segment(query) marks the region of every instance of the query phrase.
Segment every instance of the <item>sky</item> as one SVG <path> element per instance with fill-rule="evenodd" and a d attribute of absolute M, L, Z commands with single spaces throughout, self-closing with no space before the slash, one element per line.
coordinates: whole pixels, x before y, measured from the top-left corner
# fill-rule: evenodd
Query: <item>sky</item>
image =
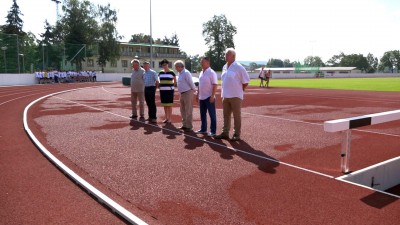
<path fill-rule="evenodd" d="M 238 61 L 266 61 L 271 58 L 294 61 L 302 61 L 308 56 L 319 56 L 325 62 L 333 56 L 342 52 L 346 54 L 362 54 L 366 56 L 369 52 L 379 59 L 387 51 L 400 50 L 400 0 L 394 0 L 278 0 L 203 0 L 199 1 L 181 0 L 90 0 L 95 4 L 105 5 L 110 3 L 111 7 L 117 11 L 118 20 L 117 29 L 120 35 L 125 37 L 121 41 L 129 41 L 131 35 L 141 33 L 150 34 L 150 1 L 152 16 L 152 34 L 154 39 L 168 37 L 176 33 L 179 39 L 181 50 L 190 55 L 202 55 L 208 50 L 202 34 L 203 24 L 212 19 L 214 15 L 225 15 L 230 22 L 237 28 L 237 34 L 233 37 Z M 23 31 L 30 31 L 36 35 L 44 32 L 44 22 L 46 18 L 54 26 L 56 19 L 56 4 L 50 0 L 16 0 L 23 14 L 22 18 L 24 22 Z M 13 0 L 0 0 L 0 24 L 5 24 L 7 14 L 12 4 Z M 63 14 L 60 6 L 59 13 Z"/>

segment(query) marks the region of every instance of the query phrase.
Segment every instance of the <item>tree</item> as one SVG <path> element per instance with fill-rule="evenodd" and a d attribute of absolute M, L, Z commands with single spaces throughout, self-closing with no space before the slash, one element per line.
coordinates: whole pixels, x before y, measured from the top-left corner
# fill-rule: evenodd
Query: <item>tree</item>
<path fill-rule="evenodd" d="M 13 0 L 13 4 L 11 7 L 10 12 L 9 10 L 7 17 L 6 15 L 7 21 L 6 19 L 6 24 L 1 27 L 2 32 L 9 34 L 15 34 L 20 36 L 24 36 L 26 33 L 22 31 L 23 25 L 23 21 L 20 17 L 20 15 L 23 15 L 19 8 L 18 4 L 17 4 L 16 0 Z"/>
<path fill-rule="evenodd" d="M 109 4 L 106 6 L 99 6 L 99 15 L 101 19 L 102 24 L 100 25 L 98 43 L 98 58 L 97 62 L 99 66 L 101 66 L 103 72 L 107 61 L 114 61 L 118 59 L 120 55 L 119 54 L 119 44 L 118 42 L 122 37 L 119 36 L 116 28 L 117 19 L 117 15 L 116 11 L 111 9 Z"/>
<path fill-rule="evenodd" d="M 37 47 L 37 51 L 42 53 L 41 61 L 45 60 L 44 61 L 45 68 L 50 69 L 60 69 L 61 56 L 62 50 L 54 38 L 53 26 L 50 25 L 46 19 L 45 23 L 45 27 L 44 25 L 45 32 L 39 35 L 42 39 Z"/>
<path fill-rule="evenodd" d="M 221 71 L 225 63 L 225 50 L 230 47 L 235 48 L 234 41 L 234 36 L 237 32 L 237 28 L 229 21 L 227 19 L 225 15 L 218 16 L 214 15 L 211 20 L 203 24 L 203 29 L 202 33 L 205 41 L 209 49 L 205 54 L 213 63 L 212 68 L 217 71 Z"/>
<path fill-rule="evenodd" d="M 41 58 L 41 54 L 39 54 L 37 44 L 38 41 L 36 37 L 33 33 L 29 32 L 23 37 L 22 43 L 23 43 L 21 50 L 20 48 L 21 55 L 22 53 L 23 55 L 23 66 L 21 71 L 24 72 L 28 71 L 32 72 L 34 72 L 30 70 L 31 66 L 33 70 L 40 70 L 41 68 L 41 61 L 38 60 Z"/>
<path fill-rule="evenodd" d="M 173 35 L 169 38 L 166 36 L 164 36 L 164 39 L 160 42 L 164 45 L 168 45 L 177 46 L 179 47 L 179 39 L 176 33 L 172 34 Z"/>
<path fill-rule="evenodd" d="M 185 67 L 190 71 L 193 73 L 201 70 L 200 61 L 200 57 L 197 53 L 197 55 L 191 56 L 186 56 L 185 61 Z M 183 53 L 183 55 L 186 55 L 186 53 Z"/>
<path fill-rule="evenodd" d="M 319 56 L 309 56 L 304 59 L 304 65 L 306 65 L 312 67 L 324 67 L 325 65 L 322 60 Z"/>
<path fill-rule="evenodd" d="M 294 63 L 292 63 L 289 59 L 285 59 L 283 62 L 283 67 L 287 68 L 294 67 Z"/>
<path fill-rule="evenodd" d="M 365 57 L 361 54 L 352 54 L 350 55 L 346 55 L 343 57 L 342 58 L 340 62 L 340 66 L 347 67 L 349 67 L 353 66 L 360 70 L 364 72 L 368 71 L 369 67 L 369 64 L 366 57 Z"/>
<path fill-rule="evenodd" d="M 266 66 L 270 68 L 280 68 L 284 67 L 284 64 L 282 60 L 281 59 L 277 59 L 271 58 L 267 63 L 267 65 Z"/>
<path fill-rule="evenodd" d="M 82 63 L 85 59 L 85 54 L 84 54 L 86 46 L 95 42 L 98 35 L 98 30 L 100 29 L 96 20 L 96 11 L 94 5 L 87 0 L 65 0 L 62 9 L 64 12 L 64 16 L 60 22 L 63 40 L 65 41 L 65 51 L 67 58 L 72 64 L 76 64 L 78 69 L 82 69 Z"/>
<path fill-rule="evenodd" d="M 367 56 L 367 59 L 369 66 L 368 70 L 365 72 L 369 73 L 373 73 L 377 71 L 378 67 L 378 58 L 373 55 L 374 54 L 369 53 Z"/>
<path fill-rule="evenodd" d="M 338 55 L 331 56 L 333 57 L 327 61 L 326 64 L 329 66 L 336 67 L 340 65 L 341 59 L 346 55 L 342 52 Z"/>
<path fill-rule="evenodd" d="M 380 60 L 379 69 L 381 71 L 389 71 L 393 73 L 394 73 L 395 66 L 398 70 L 399 69 L 400 63 L 400 51 L 398 50 L 391 50 L 393 51 L 388 51 L 384 53 Z"/>
<path fill-rule="evenodd" d="M 130 38 L 129 42 L 134 43 L 150 43 L 150 35 L 146 35 L 142 33 L 138 34 L 131 35 L 131 40 Z M 154 43 L 154 38 L 152 42 Z"/>
<path fill-rule="evenodd" d="M 248 68 L 250 71 L 254 71 L 259 68 L 261 67 L 265 67 L 267 65 L 263 64 L 259 64 L 255 62 L 251 62 L 248 67 Z"/>

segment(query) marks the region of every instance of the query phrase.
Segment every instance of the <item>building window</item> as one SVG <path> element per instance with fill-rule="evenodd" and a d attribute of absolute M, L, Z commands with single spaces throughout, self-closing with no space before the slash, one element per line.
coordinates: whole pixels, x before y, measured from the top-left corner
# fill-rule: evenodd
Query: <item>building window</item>
<path fill-rule="evenodd" d="M 112 66 L 110 67 L 117 67 L 117 62 L 115 61 L 111 61 L 110 65 Z"/>
<path fill-rule="evenodd" d="M 94 67 L 94 60 L 92 59 L 88 59 L 87 66 L 90 67 Z"/>
<path fill-rule="evenodd" d="M 122 63 L 122 67 L 128 67 L 128 61 L 126 60 L 122 60 L 121 63 Z"/>

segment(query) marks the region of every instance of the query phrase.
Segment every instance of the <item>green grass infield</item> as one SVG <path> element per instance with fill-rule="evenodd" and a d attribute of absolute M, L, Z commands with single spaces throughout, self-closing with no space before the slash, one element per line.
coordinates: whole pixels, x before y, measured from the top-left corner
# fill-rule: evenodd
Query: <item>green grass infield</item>
<path fill-rule="evenodd" d="M 356 90 L 379 91 L 396 92 L 400 92 L 400 77 L 395 77 L 391 78 L 331 78 L 309 79 L 270 79 L 270 87 L 283 87 L 306 88 L 328 89 L 347 90 Z M 261 80 L 257 79 L 252 79 L 250 83 L 251 86 L 259 86 Z"/>

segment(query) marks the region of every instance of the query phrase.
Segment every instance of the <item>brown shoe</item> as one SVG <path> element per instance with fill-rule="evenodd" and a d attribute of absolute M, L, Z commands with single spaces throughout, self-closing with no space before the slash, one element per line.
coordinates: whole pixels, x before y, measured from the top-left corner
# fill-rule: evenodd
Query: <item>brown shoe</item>
<path fill-rule="evenodd" d="M 191 132 L 192 130 L 192 128 L 182 128 L 184 132 Z"/>
<path fill-rule="evenodd" d="M 213 137 L 216 139 L 229 139 L 229 135 L 226 133 L 220 133 L 222 134 L 216 135 Z"/>

